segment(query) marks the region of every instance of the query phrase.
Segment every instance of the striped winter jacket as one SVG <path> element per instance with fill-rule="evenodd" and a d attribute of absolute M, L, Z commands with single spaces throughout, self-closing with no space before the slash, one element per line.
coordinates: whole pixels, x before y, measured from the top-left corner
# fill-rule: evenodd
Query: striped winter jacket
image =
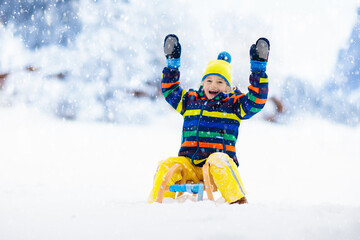
<path fill-rule="evenodd" d="M 184 120 L 183 127 L 181 148 L 178 155 L 191 158 L 193 164 L 197 166 L 202 166 L 205 162 L 209 155 L 215 152 L 225 152 L 233 159 L 237 166 L 239 166 L 236 154 L 236 143 L 241 120 L 250 118 L 264 107 L 268 93 L 268 78 L 265 72 L 255 73 L 250 74 L 250 85 L 247 94 L 243 94 L 237 89 L 230 93 L 220 93 L 214 98 L 210 100 L 206 97 L 202 87 L 198 91 L 191 89 L 188 91 L 182 89 L 179 82 L 180 72 L 169 68 L 165 67 L 163 71 L 162 90 L 167 102 L 183 116 Z"/>

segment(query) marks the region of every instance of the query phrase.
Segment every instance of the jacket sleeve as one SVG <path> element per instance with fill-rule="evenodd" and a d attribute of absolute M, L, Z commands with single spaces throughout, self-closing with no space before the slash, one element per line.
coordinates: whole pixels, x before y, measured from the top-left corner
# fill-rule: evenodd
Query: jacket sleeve
<path fill-rule="evenodd" d="M 249 78 L 250 84 L 248 88 L 248 93 L 237 100 L 235 107 L 235 111 L 240 118 L 241 119 L 248 119 L 255 115 L 256 113 L 260 112 L 263 107 L 264 107 L 267 100 L 268 94 L 268 75 L 264 72 L 258 72 L 256 73 L 252 72 Z"/>
<path fill-rule="evenodd" d="M 180 77 L 180 73 L 178 69 L 172 69 L 165 67 L 163 71 L 162 80 L 162 92 L 167 102 L 178 112 L 183 115 L 185 111 L 186 101 L 188 93 L 180 87 L 180 83 L 179 79 Z"/>

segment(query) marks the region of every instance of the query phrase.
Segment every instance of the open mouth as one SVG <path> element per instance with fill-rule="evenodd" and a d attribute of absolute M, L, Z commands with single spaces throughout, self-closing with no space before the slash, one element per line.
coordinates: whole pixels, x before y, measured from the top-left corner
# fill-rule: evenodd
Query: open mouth
<path fill-rule="evenodd" d="M 212 94 L 216 95 L 220 92 L 218 91 L 209 91 L 210 94 Z"/>

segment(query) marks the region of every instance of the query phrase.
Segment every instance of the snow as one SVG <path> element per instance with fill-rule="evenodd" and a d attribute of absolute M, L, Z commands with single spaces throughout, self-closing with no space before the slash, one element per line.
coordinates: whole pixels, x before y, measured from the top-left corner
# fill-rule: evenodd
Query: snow
<path fill-rule="evenodd" d="M 223 1 L 209 0 L 205 4 L 201 1 L 135 1 L 123 0 L 101 1 L 88 0 L 70 1 L 21 1 L 0 2 L 0 74 L 9 73 L 0 90 L 0 240 L 27 239 L 45 240 L 140 239 L 360 239 L 360 183 L 359 164 L 360 156 L 359 95 L 357 79 L 359 66 L 351 60 L 358 58 L 359 0 L 248 1 L 242 0 Z M 251 120 L 242 122 L 237 148 L 240 165 L 239 170 L 248 193 L 249 204 L 240 206 L 226 204 L 217 192 L 216 203 L 210 201 L 194 202 L 185 198 L 183 204 L 167 198 L 163 204 L 147 203 L 158 161 L 177 155 L 180 143 L 182 118 L 170 108 L 162 97 L 157 95 L 161 71 L 165 63 L 162 47 L 163 38 L 170 33 L 178 34 L 182 47 L 181 85 L 186 89 L 197 87 L 207 62 L 225 50 L 232 55 L 234 83 L 244 92 L 248 84 L 249 64 L 248 55 L 249 47 L 260 37 L 266 36 L 272 43 L 267 73 L 270 81 L 270 96 L 283 97 L 284 104 L 290 114 L 279 118 L 277 124 L 264 121 L 263 117 L 275 112 L 270 101 L 263 111 Z M 148 98 L 136 98 L 129 94 L 133 89 L 148 92 Z M 353 82 L 349 89 L 341 88 L 348 74 Z M 34 67 L 35 71 L 27 71 L 26 67 Z"/>
<path fill-rule="evenodd" d="M 328 90 L 319 87 L 329 85 L 334 75 L 343 76 L 334 72 L 335 66 L 339 66 L 339 50 L 349 48 L 351 34 L 357 19 L 358 0 L 339 1 L 309 0 L 291 2 L 284 0 L 269 1 L 265 0 L 258 1 L 230 0 L 220 4 L 215 0 L 210 0 L 206 3 L 188 0 L 180 1 L 128 1 L 124 0 L 102 1 L 85 0 L 60 2 L 56 0 L 40 1 L 22 1 L 5 1 L 0 4 L 0 73 L 11 73 L 5 82 L 0 104 L 10 106 L 20 103 L 38 107 L 44 111 L 62 118 L 112 122 L 117 123 L 140 122 L 150 115 L 130 105 L 133 100 L 131 94 L 134 90 L 145 92 L 152 98 L 157 98 L 158 88 L 162 69 L 165 63 L 162 46 L 163 38 L 171 32 L 179 36 L 182 47 L 181 68 L 182 84 L 185 89 L 197 88 L 207 63 L 222 51 L 227 51 L 232 55 L 233 83 L 245 91 L 248 84 L 249 64 L 249 47 L 260 37 L 267 37 L 271 43 L 271 50 L 267 72 L 272 79 L 270 95 L 282 96 L 284 102 L 291 106 L 294 102 L 287 102 L 290 96 L 282 94 L 288 83 L 299 79 L 298 87 L 306 86 L 311 106 L 317 105 L 320 99 L 324 110 L 317 110 L 325 116 L 339 107 L 332 105 L 336 92 L 329 92 L 327 97 L 319 98 L 316 93 Z M 352 124 L 359 124 L 359 107 L 355 104 L 358 100 L 359 93 L 352 93 L 348 107 L 334 117 L 337 122 L 347 112 L 354 112 L 347 118 L 355 118 Z M 24 70 L 28 66 L 34 66 L 37 71 L 31 72 Z M 303 101 L 303 96 L 294 95 L 295 101 Z M 354 69 L 345 68 L 345 76 Z M 59 74 L 65 77 L 56 78 Z M 12 16 L 15 11 L 17 16 Z"/>
<path fill-rule="evenodd" d="M 0 115 L 0 157 L 1 161 L 0 176 L 0 239 L 185 239 L 265 239 L 358 239 L 360 232 L 360 192 L 359 157 L 360 127 L 347 127 L 309 116 L 299 116 L 293 123 L 286 125 L 271 124 L 258 118 L 242 122 L 237 148 L 240 160 L 239 170 L 248 192 L 249 205 L 230 205 L 223 202 L 219 195 L 217 203 L 206 200 L 197 203 L 187 199 L 183 204 L 168 199 L 162 204 L 148 204 L 147 200 L 158 161 L 176 154 L 180 143 L 181 117 L 173 111 L 163 116 L 154 117 L 144 125 L 117 125 L 75 121 L 64 121 L 51 117 L 33 109 L 21 106 L 14 108 L 0 108 Z M 261 145 L 261 151 L 255 150 Z"/>

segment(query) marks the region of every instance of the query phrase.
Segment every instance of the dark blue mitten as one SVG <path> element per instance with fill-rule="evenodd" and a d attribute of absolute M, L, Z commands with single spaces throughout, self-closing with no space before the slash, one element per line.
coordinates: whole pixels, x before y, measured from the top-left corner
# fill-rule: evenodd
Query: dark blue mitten
<path fill-rule="evenodd" d="M 167 63 L 167 67 L 172 69 L 176 69 L 180 67 L 181 46 L 179 42 L 179 40 L 177 36 L 173 34 L 170 34 L 166 36 L 164 42 L 164 51 Z"/>
<path fill-rule="evenodd" d="M 270 48 L 270 44 L 268 39 L 264 38 L 259 38 L 256 43 L 251 46 L 250 51 L 250 57 L 251 71 L 254 72 L 259 72 L 264 71 L 265 73 L 267 64 Z"/>

